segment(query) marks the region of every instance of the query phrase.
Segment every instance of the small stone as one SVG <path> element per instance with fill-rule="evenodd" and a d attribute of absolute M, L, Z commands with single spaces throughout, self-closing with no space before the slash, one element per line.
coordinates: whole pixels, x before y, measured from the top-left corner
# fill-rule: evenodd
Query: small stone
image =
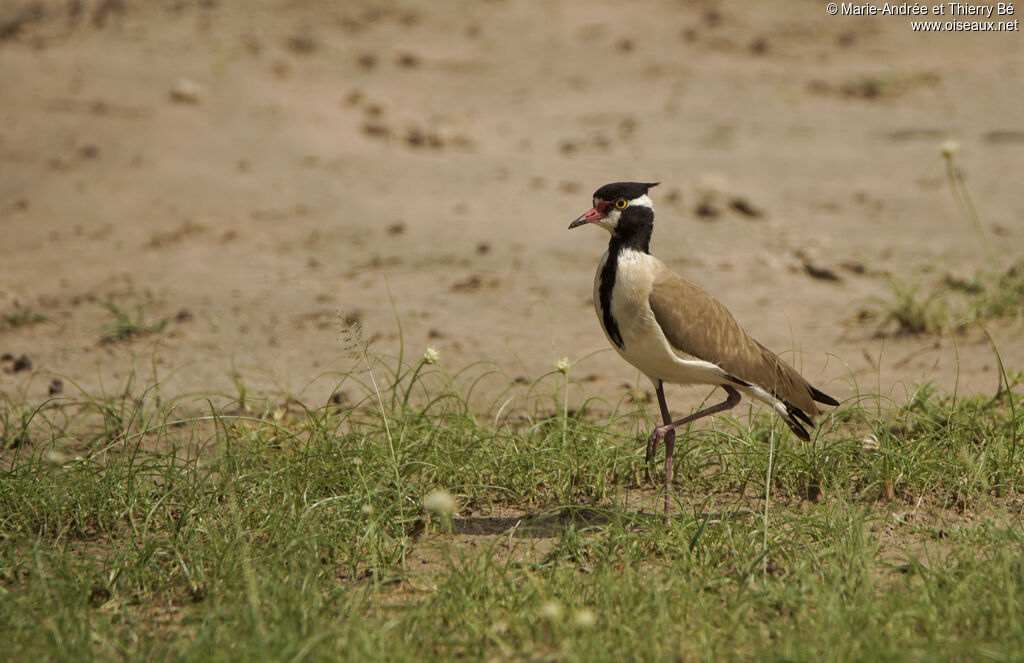
<path fill-rule="evenodd" d="M 396 59 L 398 66 L 405 68 L 415 68 L 419 66 L 420 60 L 417 55 L 410 53 L 403 53 L 398 55 Z"/>
<path fill-rule="evenodd" d="M 357 59 L 357 63 L 362 69 L 367 70 L 373 69 L 377 63 L 377 56 L 371 53 L 362 53 Z"/>
<path fill-rule="evenodd" d="M 202 96 L 202 87 L 196 82 L 187 78 L 179 78 L 170 89 L 169 94 L 170 100 L 175 103 L 188 104 L 198 104 Z"/>
<path fill-rule="evenodd" d="M 733 210 L 750 217 L 759 217 L 763 214 L 761 210 L 753 205 L 745 198 L 736 196 L 730 200 L 730 206 Z"/>
<path fill-rule="evenodd" d="M 289 37 L 287 41 L 287 46 L 290 51 L 296 54 L 305 55 L 312 53 L 317 50 L 318 45 L 315 39 L 310 34 L 301 34 Z"/>
<path fill-rule="evenodd" d="M 720 209 L 712 203 L 707 201 L 703 201 L 696 206 L 694 211 L 697 216 L 708 220 L 717 218 L 720 214 Z"/>
<path fill-rule="evenodd" d="M 87 144 L 78 148 L 78 154 L 82 159 L 91 160 L 98 158 L 100 151 L 99 147 L 93 144 Z"/>

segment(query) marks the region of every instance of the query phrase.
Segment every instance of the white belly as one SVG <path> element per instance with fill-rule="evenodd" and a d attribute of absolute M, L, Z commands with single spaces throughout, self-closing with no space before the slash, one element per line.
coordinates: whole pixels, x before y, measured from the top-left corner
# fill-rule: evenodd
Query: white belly
<path fill-rule="evenodd" d="M 619 255 L 615 285 L 612 291 L 611 312 L 618 326 L 624 348 L 616 345 L 605 326 L 599 291 L 601 270 L 609 256 L 606 252 L 600 261 L 594 288 L 594 299 L 598 318 L 609 340 L 622 357 L 654 381 L 662 380 L 668 382 L 686 384 L 731 384 L 716 365 L 679 352 L 671 347 L 656 320 L 649 304 L 649 295 L 658 266 L 653 257 L 643 252 L 624 249 Z"/>

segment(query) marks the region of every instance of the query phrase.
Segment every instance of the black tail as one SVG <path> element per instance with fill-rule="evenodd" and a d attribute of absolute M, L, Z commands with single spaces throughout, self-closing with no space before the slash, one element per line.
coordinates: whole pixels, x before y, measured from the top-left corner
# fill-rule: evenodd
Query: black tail
<path fill-rule="evenodd" d="M 838 406 L 839 402 L 832 397 L 811 386 L 810 387 L 811 395 L 814 401 L 831 406 Z"/>

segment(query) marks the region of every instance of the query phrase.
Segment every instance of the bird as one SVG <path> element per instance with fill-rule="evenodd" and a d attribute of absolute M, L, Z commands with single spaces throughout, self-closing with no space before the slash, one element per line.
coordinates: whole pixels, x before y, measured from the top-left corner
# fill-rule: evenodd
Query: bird
<path fill-rule="evenodd" d="M 614 182 L 598 188 L 593 195 L 592 208 L 569 224 L 569 230 L 588 225 L 600 226 L 611 234 L 608 248 L 599 261 L 594 282 L 593 299 L 597 316 L 605 335 L 618 354 L 648 377 L 654 385 L 663 424 L 654 428 L 647 441 L 646 462 L 651 463 L 663 439 L 665 447 L 664 511 L 666 523 L 671 513 L 670 501 L 676 428 L 737 406 L 743 395 L 766 404 L 778 414 L 796 436 L 805 441 L 811 439 L 806 427 L 813 427 L 821 405 L 838 406 L 838 401 L 811 385 L 796 370 L 748 334 L 719 300 L 697 285 L 682 278 L 649 252 L 654 225 L 654 211 L 649 191 L 657 182 Z M 724 389 L 726 400 L 673 421 L 666 402 L 664 387 L 665 382 L 689 385 L 710 385 Z"/>

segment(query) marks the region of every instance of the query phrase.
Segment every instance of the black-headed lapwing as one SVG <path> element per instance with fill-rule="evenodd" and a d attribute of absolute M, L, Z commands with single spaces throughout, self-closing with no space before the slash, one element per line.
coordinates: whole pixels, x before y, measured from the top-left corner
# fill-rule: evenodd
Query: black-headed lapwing
<path fill-rule="evenodd" d="M 666 460 L 665 485 L 665 514 L 669 515 L 675 429 L 700 418 L 735 407 L 743 394 L 770 405 L 797 436 L 806 441 L 810 437 L 804 425 L 813 427 L 819 403 L 835 406 L 839 402 L 810 385 L 796 370 L 748 335 L 719 301 L 699 287 L 679 277 L 649 251 L 655 213 L 647 191 L 658 183 L 620 182 L 604 185 L 593 194 L 593 208 L 569 224 L 569 230 L 592 222 L 611 233 L 608 249 L 599 261 L 594 284 L 594 304 L 602 329 L 619 354 L 653 381 L 664 424 L 655 428 L 647 442 L 646 461 L 652 460 L 661 439 L 665 440 Z M 664 395 L 663 382 L 722 386 L 727 395 L 727 400 L 672 422 Z"/>

